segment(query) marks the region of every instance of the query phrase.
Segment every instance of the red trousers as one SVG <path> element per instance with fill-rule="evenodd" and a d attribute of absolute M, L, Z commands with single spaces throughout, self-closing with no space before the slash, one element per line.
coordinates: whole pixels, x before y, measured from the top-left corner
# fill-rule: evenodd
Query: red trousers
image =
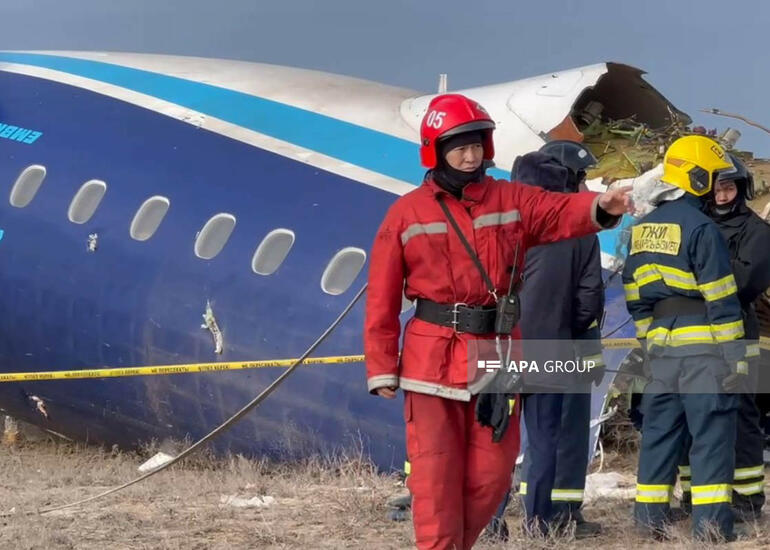
<path fill-rule="evenodd" d="M 511 418 L 509 426 L 501 442 L 493 444 L 491 428 L 481 426 L 475 419 L 475 397 L 468 403 L 412 392 L 405 392 L 405 409 L 407 454 L 412 468 L 406 483 L 412 495 L 412 511 L 417 547 L 421 550 L 469 550 L 484 528 L 488 524 L 511 484 L 511 475 L 519 449 L 520 439 L 518 418 Z"/>

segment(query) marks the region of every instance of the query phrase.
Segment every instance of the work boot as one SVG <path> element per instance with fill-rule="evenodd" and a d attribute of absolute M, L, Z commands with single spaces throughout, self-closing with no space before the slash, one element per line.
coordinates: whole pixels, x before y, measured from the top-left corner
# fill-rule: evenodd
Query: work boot
<path fill-rule="evenodd" d="M 748 540 L 750 536 L 743 526 L 736 526 L 731 534 L 727 535 L 714 533 L 705 534 L 693 537 L 698 541 L 707 543 L 710 545 L 735 542 L 739 540 Z"/>
<path fill-rule="evenodd" d="M 681 507 L 679 508 L 670 508 L 668 519 L 670 522 L 674 523 L 688 520 L 691 516 L 691 511 Z"/>
<path fill-rule="evenodd" d="M 761 509 L 745 509 L 734 507 L 733 508 L 734 519 L 735 523 L 752 523 L 761 519 Z"/>
<path fill-rule="evenodd" d="M 597 522 L 592 522 L 583 520 L 585 521 L 580 522 L 576 522 L 575 529 L 575 539 L 578 540 L 593 537 L 599 536 L 601 534 L 602 530 L 601 524 Z"/>
<path fill-rule="evenodd" d="M 501 518 L 493 518 L 493 520 L 485 527 L 484 536 L 488 540 L 496 542 L 507 542 L 509 539 L 509 530 L 505 519 Z"/>
<path fill-rule="evenodd" d="M 668 525 L 657 525 L 655 526 L 647 524 L 643 524 L 635 521 L 634 529 L 637 535 L 641 537 L 661 542 L 669 541 L 671 537 L 668 529 Z"/>
<path fill-rule="evenodd" d="M 572 514 L 572 519 L 575 523 L 575 538 L 580 539 L 598 536 L 602 531 L 602 527 L 600 523 L 585 520 L 580 510 L 575 510 Z"/>
<path fill-rule="evenodd" d="M 734 526 L 733 534 L 729 541 L 730 542 L 738 540 L 748 540 L 754 538 L 754 533 L 752 529 L 749 529 L 747 525 L 742 524 Z"/>
<path fill-rule="evenodd" d="M 583 539 L 591 537 L 596 537 L 600 535 L 602 531 L 602 524 L 594 521 L 588 521 L 583 517 L 583 513 L 579 510 L 574 510 L 570 512 L 571 515 L 568 520 L 568 528 L 575 526 L 575 539 Z"/>
<path fill-rule="evenodd" d="M 410 519 L 410 509 L 404 509 L 392 508 L 387 511 L 387 519 L 391 521 L 401 522 L 406 521 Z"/>
<path fill-rule="evenodd" d="M 408 520 L 410 517 L 411 501 L 411 497 L 410 493 L 405 495 L 401 495 L 391 498 L 387 503 L 389 508 L 387 512 L 387 518 L 392 521 L 396 521 L 400 522 Z"/>

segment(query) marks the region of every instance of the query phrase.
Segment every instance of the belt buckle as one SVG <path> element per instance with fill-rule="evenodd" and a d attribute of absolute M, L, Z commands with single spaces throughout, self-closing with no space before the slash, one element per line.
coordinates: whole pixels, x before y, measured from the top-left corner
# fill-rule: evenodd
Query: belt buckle
<path fill-rule="evenodd" d="M 461 334 L 465 332 L 458 330 L 459 321 L 458 318 L 459 312 L 458 307 L 463 306 L 467 307 L 467 303 L 462 302 L 458 302 L 453 304 L 453 308 L 451 311 L 452 315 L 452 319 L 451 323 L 453 326 L 454 333 Z"/>

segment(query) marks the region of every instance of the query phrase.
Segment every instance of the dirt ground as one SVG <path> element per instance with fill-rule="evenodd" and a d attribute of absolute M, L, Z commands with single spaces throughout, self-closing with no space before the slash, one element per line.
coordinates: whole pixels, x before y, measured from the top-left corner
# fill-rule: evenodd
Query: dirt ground
<path fill-rule="evenodd" d="M 365 548 L 369 550 L 412 548 L 412 523 L 386 520 L 386 499 L 405 490 L 398 477 L 381 475 L 358 457 L 284 465 L 235 457 L 220 459 L 202 456 L 165 471 L 143 483 L 79 508 L 41 515 L 36 510 L 71 502 L 100 492 L 138 476 L 137 467 L 148 455 L 118 452 L 49 440 L 0 446 L 1 479 L 0 490 L 0 548 L 5 549 L 212 549 Z M 605 500 L 586 506 L 585 517 L 603 522 L 606 535 L 578 543 L 567 536 L 537 544 L 519 535 L 520 511 L 514 504 L 506 516 L 513 538 L 506 544 L 480 542 L 475 548 L 590 548 L 621 549 L 647 547 L 692 548 L 685 524 L 674 534 L 676 542 L 653 545 L 637 537 L 632 529 L 630 500 Z M 758 548 L 770 546 L 770 518 L 750 527 L 751 538 L 725 548 Z M 604 471 L 624 471 L 633 478 L 633 458 L 609 452 L 604 458 Z M 237 507 L 221 502 L 231 496 L 243 498 L 272 497 L 272 502 L 266 507 Z"/>

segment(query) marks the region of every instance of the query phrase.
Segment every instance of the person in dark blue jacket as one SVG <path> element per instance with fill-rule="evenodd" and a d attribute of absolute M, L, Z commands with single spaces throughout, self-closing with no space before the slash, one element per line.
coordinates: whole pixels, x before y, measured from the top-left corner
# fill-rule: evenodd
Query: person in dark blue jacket
<path fill-rule="evenodd" d="M 666 152 L 661 184 L 670 186 L 671 194 L 650 213 L 633 226 L 629 252 L 622 275 L 628 309 L 633 318 L 640 343 L 647 356 L 652 381 L 646 386 L 642 401 L 643 421 L 634 516 L 637 524 L 643 531 L 657 538 L 667 536 L 666 526 L 672 520 L 670 502 L 679 459 L 689 433 L 693 443 L 690 451 L 693 530 L 697 538 L 733 539 L 732 487 L 735 459 L 736 416 L 738 399 L 734 392 L 742 387 L 748 374 L 741 307 L 726 244 L 716 224 L 701 211 L 702 202 L 721 173 L 734 167 L 720 145 L 705 136 L 691 135 L 676 140 Z"/>
<path fill-rule="evenodd" d="M 603 375 L 599 322 L 603 314 L 604 300 L 599 243 L 594 235 L 531 248 L 526 255 L 523 284 L 520 294 L 522 339 L 534 341 L 549 340 L 548 356 L 591 361 L 596 365 L 589 374 L 557 375 L 546 373 L 542 366 L 539 373 L 529 372 L 525 375 L 525 390 L 534 393 L 524 394 L 523 405 L 528 441 L 522 473 L 521 492 L 526 508 L 526 527 L 529 532 L 543 534 L 565 528 L 575 522 L 576 537 L 596 535 L 602 530 L 599 524 L 585 521 L 580 511 L 589 456 L 590 386 L 592 378 L 599 385 Z M 539 150 L 516 158 L 510 179 L 553 191 L 567 193 L 577 192 L 585 179 L 585 170 L 596 163 L 595 157 L 581 144 L 568 141 L 554 141 L 546 144 Z M 503 531 L 502 515 L 507 499 L 499 510 L 490 530 Z M 535 350 L 534 355 L 542 355 L 542 350 Z"/>

